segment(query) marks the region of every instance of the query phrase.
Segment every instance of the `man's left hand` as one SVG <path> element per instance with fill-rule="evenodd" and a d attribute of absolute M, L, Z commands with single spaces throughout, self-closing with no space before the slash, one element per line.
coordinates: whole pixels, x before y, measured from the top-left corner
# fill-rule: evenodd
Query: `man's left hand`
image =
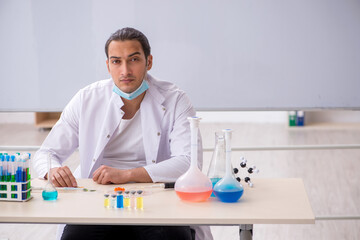
<path fill-rule="evenodd" d="M 122 170 L 103 165 L 102 164 L 93 174 L 93 180 L 99 184 L 109 184 L 113 183 L 118 184 L 127 183 L 129 180 L 129 174 L 130 174 L 129 170 Z"/>

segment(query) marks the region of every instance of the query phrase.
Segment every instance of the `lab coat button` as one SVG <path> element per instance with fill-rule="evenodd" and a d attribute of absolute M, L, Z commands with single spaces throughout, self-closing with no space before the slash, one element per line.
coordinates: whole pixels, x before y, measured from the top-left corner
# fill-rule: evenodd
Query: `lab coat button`
<path fill-rule="evenodd" d="M 167 109 L 164 107 L 161 109 L 164 111 Z"/>
<path fill-rule="evenodd" d="M 97 160 L 93 159 L 93 163 L 94 162 Z"/>
<path fill-rule="evenodd" d="M 110 138 L 110 135 L 107 135 L 107 138 Z"/>
<path fill-rule="evenodd" d="M 157 161 L 153 160 L 152 159 L 152 163 L 155 163 Z"/>
<path fill-rule="evenodd" d="M 158 132 L 157 135 L 160 136 L 160 132 Z"/>

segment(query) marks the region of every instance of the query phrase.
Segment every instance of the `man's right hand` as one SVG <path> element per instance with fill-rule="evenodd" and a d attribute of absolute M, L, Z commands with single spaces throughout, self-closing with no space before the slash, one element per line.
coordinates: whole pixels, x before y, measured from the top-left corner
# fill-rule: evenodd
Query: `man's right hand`
<path fill-rule="evenodd" d="M 59 167 L 53 168 L 49 171 L 51 171 L 51 181 L 54 185 L 56 187 L 77 187 L 77 183 L 76 180 L 68 166 L 62 166 L 64 167 Z M 48 176 L 48 174 L 47 173 L 45 176 L 46 180 Z"/>

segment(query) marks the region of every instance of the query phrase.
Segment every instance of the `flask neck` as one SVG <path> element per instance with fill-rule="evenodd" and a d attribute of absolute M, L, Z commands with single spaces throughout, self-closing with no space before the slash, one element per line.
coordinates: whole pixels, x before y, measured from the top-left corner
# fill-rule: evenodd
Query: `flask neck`
<path fill-rule="evenodd" d="M 226 152 L 226 175 L 229 176 L 232 174 L 231 163 L 231 130 L 224 130 L 225 134 L 225 146 Z"/>
<path fill-rule="evenodd" d="M 191 167 L 197 167 L 198 153 L 198 147 L 197 143 L 198 137 L 198 128 L 196 127 L 192 127 L 191 130 Z"/>

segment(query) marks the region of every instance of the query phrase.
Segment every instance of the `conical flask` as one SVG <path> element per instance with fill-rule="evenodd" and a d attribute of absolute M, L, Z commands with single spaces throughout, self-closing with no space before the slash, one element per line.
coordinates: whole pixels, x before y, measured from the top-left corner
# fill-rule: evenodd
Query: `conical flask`
<path fill-rule="evenodd" d="M 225 142 L 224 133 L 222 132 L 215 132 L 215 146 L 211 161 L 209 167 L 207 175 L 210 179 L 214 188 L 215 184 L 225 176 L 226 167 L 225 148 Z M 211 195 L 211 197 L 215 197 L 214 192 Z"/>
<path fill-rule="evenodd" d="M 198 160 L 198 155 L 197 157 L 198 149 L 198 130 L 200 118 L 196 117 L 189 117 L 191 133 L 191 164 L 187 172 L 180 176 L 175 183 L 175 190 L 179 198 L 186 201 L 198 202 L 205 201 L 209 198 L 212 192 L 212 185 L 210 179 L 206 175 L 202 173 L 197 164 Z"/>
<path fill-rule="evenodd" d="M 43 199 L 47 201 L 52 201 L 57 200 L 58 194 L 57 190 L 56 189 L 51 181 L 51 166 L 52 154 L 50 153 L 48 153 L 48 181 L 46 185 L 43 190 L 42 195 Z"/>
<path fill-rule="evenodd" d="M 217 197 L 223 202 L 235 202 L 239 200 L 242 195 L 244 190 L 242 185 L 237 181 L 232 173 L 231 160 L 231 134 L 232 130 L 230 129 L 226 129 L 222 131 L 225 133 L 226 155 L 226 173 L 224 177 L 214 185 L 214 192 L 216 196 Z"/>

